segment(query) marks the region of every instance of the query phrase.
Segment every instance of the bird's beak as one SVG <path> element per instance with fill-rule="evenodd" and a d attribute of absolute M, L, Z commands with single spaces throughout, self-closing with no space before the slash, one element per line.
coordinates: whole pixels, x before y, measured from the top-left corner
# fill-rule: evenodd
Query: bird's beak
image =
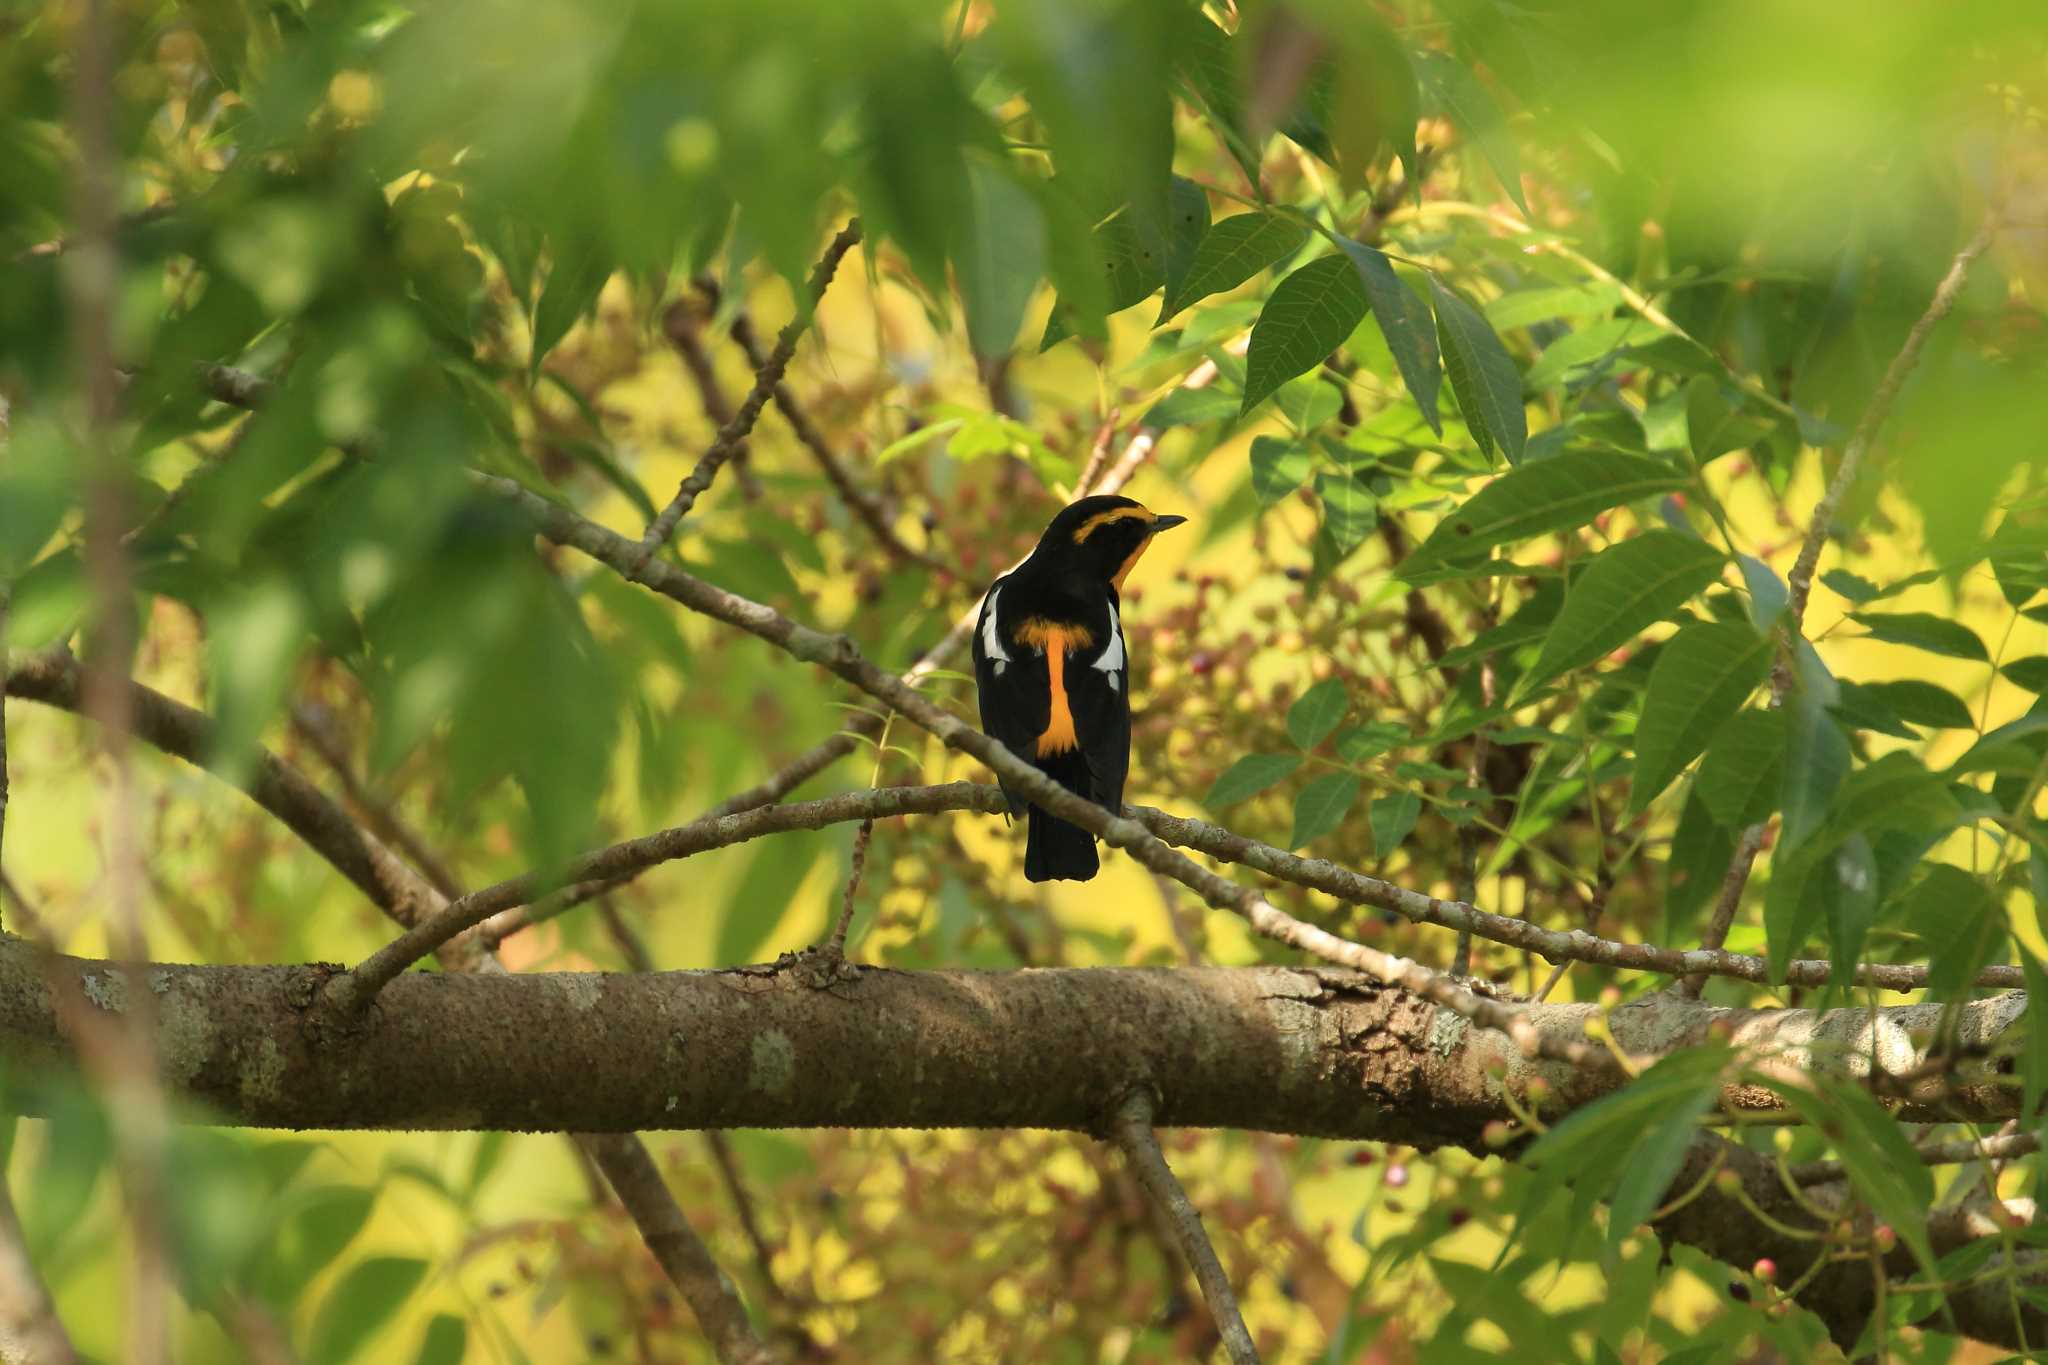
<path fill-rule="evenodd" d="M 1180 515 L 1161 515 L 1151 522 L 1149 528 L 1149 534 L 1155 534 L 1187 522 L 1188 518 Z"/>

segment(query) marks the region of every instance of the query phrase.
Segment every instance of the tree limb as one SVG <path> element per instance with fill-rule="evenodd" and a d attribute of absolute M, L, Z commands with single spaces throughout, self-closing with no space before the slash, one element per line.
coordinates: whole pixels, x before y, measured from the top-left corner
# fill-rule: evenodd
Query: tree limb
<path fill-rule="evenodd" d="M 1146 1196 L 1162 1211 L 1195 1275 L 1232 1365 L 1258 1365 L 1259 1355 L 1246 1328 L 1233 1289 L 1202 1224 L 1201 1216 L 1169 1166 L 1152 1127 L 1152 1105 L 1149 1095 L 1139 1089 L 1118 1109 L 1111 1127 L 1112 1140 L 1123 1153 Z"/>

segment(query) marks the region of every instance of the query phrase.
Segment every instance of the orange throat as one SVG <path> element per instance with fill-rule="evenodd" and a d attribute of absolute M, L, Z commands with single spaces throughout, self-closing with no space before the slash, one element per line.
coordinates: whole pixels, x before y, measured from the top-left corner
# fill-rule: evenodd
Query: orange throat
<path fill-rule="evenodd" d="M 1046 728 L 1034 741 L 1034 752 L 1039 758 L 1074 751 L 1079 744 L 1071 702 L 1065 683 L 1065 662 L 1068 652 L 1087 649 L 1093 642 L 1092 633 L 1082 626 L 1061 624 L 1041 618 L 1030 618 L 1017 627 L 1017 637 L 1023 644 L 1041 650 L 1046 657 L 1049 689 L 1049 716 Z"/>
<path fill-rule="evenodd" d="M 1150 545 L 1152 537 L 1148 535 L 1128 556 L 1112 578 L 1112 585 L 1121 595 L 1125 579 Z"/>

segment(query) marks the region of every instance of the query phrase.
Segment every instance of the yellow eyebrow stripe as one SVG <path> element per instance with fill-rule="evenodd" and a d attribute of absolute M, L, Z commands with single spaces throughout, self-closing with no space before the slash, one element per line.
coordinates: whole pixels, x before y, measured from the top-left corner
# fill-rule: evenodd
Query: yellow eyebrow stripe
<path fill-rule="evenodd" d="M 1097 529 L 1104 525 L 1123 519 L 1140 518 L 1149 523 L 1157 519 L 1156 515 L 1141 505 L 1115 508 L 1093 516 L 1079 526 L 1073 534 L 1074 544 L 1080 545 Z"/>

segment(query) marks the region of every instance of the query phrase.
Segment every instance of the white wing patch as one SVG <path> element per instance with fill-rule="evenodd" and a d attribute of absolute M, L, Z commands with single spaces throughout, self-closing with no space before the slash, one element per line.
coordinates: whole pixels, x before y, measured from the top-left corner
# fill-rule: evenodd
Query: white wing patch
<path fill-rule="evenodd" d="M 981 637 L 984 655 L 992 662 L 996 676 L 1001 677 L 1012 658 L 1003 647 L 998 630 L 998 603 L 1000 588 L 991 590 L 985 609 Z"/>
<path fill-rule="evenodd" d="M 1126 659 L 1117 608 L 1112 604 L 1109 608 L 1111 627 L 1109 639 L 1100 656 L 1091 666 L 1105 673 L 1107 680 L 1113 691 L 1120 690 L 1121 678 L 1125 667 Z"/>

